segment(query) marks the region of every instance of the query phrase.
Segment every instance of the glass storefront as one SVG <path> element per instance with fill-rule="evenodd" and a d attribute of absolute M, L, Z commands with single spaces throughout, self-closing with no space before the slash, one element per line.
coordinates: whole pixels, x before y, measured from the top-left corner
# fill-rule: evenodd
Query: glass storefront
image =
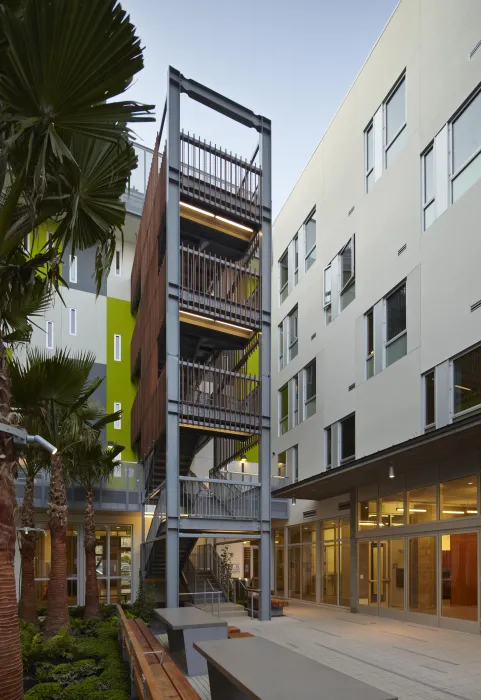
<path fill-rule="evenodd" d="M 132 528 L 128 526 L 104 526 L 98 525 L 96 529 L 96 567 L 100 600 L 101 603 L 130 602 L 132 597 L 131 587 L 132 573 Z M 70 606 L 78 604 L 79 596 L 78 575 L 78 556 L 82 557 L 82 567 L 84 571 L 83 525 L 69 524 L 67 531 L 67 547 L 68 601 Z M 35 555 L 35 579 L 38 604 L 46 604 L 48 597 L 48 588 L 51 566 L 51 539 L 50 532 L 45 525 L 46 535 L 38 534 Z M 78 536 L 81 528 L 82 536 Z"/>
<path fill-rule="evenodd" d="M 317 585 L 320 576 L 320 602 L 332 605 L 350 606 L 350 527 L 349 518 L 324 520 L 294 526 L 287 528 L 288 546 L 288 566 L 287 575 L 288 597 L 313 602 L 318 600 Z M 284 558 L 280 554 L 276 532 L 275 574 L 276 592 L 283 591 L 283 574 Z M 321 535 L 318 541 L 318 531 Z"/>
<path fill-rule="evenodd" d="M 358 506 L 358 602 L 360 609 L 403 619 L 479 633 L 479 583 L 480 579 L 479 552 L 479 500 L 478 475 L 470 475 L 374 499 L 361 501 Z M 473 529 L 469 525 L 469 518 L 473 519 Z M 369 524 L 372 520 L 376 527 Z"/>

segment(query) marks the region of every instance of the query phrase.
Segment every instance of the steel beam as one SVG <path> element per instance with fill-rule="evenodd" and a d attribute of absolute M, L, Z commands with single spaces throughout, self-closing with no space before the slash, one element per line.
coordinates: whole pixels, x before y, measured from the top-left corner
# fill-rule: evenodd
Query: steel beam
<path fill-rule="evenodd" d="M 166 607 L 178 607 L 179 603 L 179 433 L 179 372 L 180 338 L 179 310 L 180 268 L 180 203 L 180 88 L 173 69 L 169 68 L 168 75 L 167 114 L 167 152 L 166 205 L 166 374 L 166 507 L 167 514 L 166 555 Z"/>
<path fill-rule="evenodd" d="M 169 67 L 169 74 L 176 83 L 180 91 L 185 93 L 192 99 L 248 127 L 256 129 L 260 133 L 265 132 L 267 129 L 270 136 L 270 121 L 259 115 L 257 115 L 251 110 L 237 103 L 194 80 L 185 78 L 180 72 L 172 67 Z"/>
<path fill-rule="evenodd" d="M 260 252 L 261 281 L 262 289 L 262 334 L 260 342 L 261 411 L 261 433 L 259 455 L 259 473 L 261 485 L 260 505 L 261 535 L 259 557 L 259 620 L 270 620 L 271 610 L 271 559 L 270 555 L 271 537 L 271 494 L 270 483 L 271 461 L 270 426 L 270 376 L 271 354 L 271 257 L 272 213 L 271 186 L 271 145 L 270 122 L 261 120 L 260 135 L 260 165 L 262 170 L 261 191 L 262 222 Z"/>

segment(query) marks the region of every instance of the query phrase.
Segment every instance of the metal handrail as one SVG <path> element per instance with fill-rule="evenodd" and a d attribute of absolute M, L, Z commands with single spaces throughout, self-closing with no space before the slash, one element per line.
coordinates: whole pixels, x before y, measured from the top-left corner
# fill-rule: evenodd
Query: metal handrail
<path fill-rule="evenodd" d="M 217 595 L 217 616 L 220 617 L 220 602 L 221 604 L 220 597 L 223 591 L 205 591 L 198 593 L 179 593 L 179 598 L 182 596 L 190 596 L 194 597 L 199 596 L 204 596 L 205 601 L 205 595 L 211 596 L 211 612 L 214 616 L 214 595 Z M 195 602 L 193 606 L 198 607 Z"/>

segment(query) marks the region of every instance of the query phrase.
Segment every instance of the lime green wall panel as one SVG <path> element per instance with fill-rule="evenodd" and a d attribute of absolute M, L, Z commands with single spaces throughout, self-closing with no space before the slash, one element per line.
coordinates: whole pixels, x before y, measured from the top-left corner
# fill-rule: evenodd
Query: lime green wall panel
<path fill-rule="evenodd" d="M 112 423 L 107 426 L 107 441 L 117 442 L 125 447 L 121 457 L 123 461 L 136 462 L 136 456 L 131 447 L 130 437 L 131 427 L 131 408 L 135 397 L 136 387 L 131 381 L 130 362 L 130 344 L 134 328 L 135 321 L 130 312 L 130 302 L 114 298 L 107 297 L 107 365 L 106 378 L 107 412 L 113 412 L 114 402 L 120 402 L 123 410 L 120 430 L 114 428 Z M 117 334 L 121 336 L 121 361 L 114 360 L 114 337 Z M 125 486 L 125 479 L 119 479 Z"/>

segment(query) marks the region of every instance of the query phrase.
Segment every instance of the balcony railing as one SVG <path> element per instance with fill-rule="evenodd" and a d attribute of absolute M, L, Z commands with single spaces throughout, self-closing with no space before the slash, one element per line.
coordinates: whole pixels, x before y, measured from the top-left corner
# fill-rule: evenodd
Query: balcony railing
<path fill-rule="evenodd" d="M 189 198 L 202 201 L 211 207 L 223 210 L 246 221 L 260 223 L 261 219 L 260 195 L 261 171 L 257 166 L 241 158 L 188 134 L 181 132 L 181 170 L 180 185 L 181 193 Z"/>
<path fill-rule="evenodd" d="M 259 379 L 254 376 L 227 371 L 212 365 L 196 363 L 180 360 L 180 421 L 184 424 L 243 433 L 259 433 L 260 395 Z"/>
<path fill-rule="evenodd" d="M 222 257 L 203 252 L 190 246 L 181 246 L 181 308 L 200 315 L 230 323 L 254 330 L 260 330 L 261 323 L 260 304 L 261 298 L 259 273 Z"/>
<path fill-rule="evenodd" d="M 238 482 L 228 482 L 216 479 L 204 479 L 189 477 L 180 477 L 180 518 L 206 518 L 259 520 L 259 506 L 260 484 L 245 484 Z"/>
<path fill-rule="evenodd" d="M 260 516 L 260 484 L 246 484 L 238 482 L 227 482 L 222 479 L 205 479 L 194 477 L 179 477 L 180 482 L 179 511 L 181 518 L 200 518 L 246 520 L 258 520 Z M 160 487 L 159 498 L 146 539 L 147 542 L 155 539 L 158 535 L 160 525 L 166 521 L 166 482 L 164 481 Z"/>

